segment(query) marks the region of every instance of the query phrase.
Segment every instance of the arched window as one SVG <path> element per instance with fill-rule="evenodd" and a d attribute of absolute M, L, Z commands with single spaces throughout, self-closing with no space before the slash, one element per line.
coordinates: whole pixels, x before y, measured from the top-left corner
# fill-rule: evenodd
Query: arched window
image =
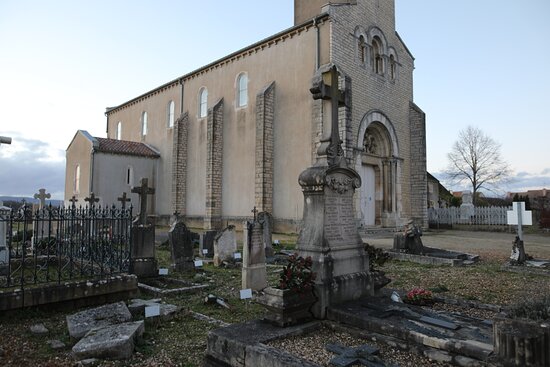
<path fill-rule="evenodd" d="M 238 78 L 237 81 L 237 106 L 239 107 L 243 107 L 247 105 L 248 101 L 248 81 L 247 74 L 245 73 L 241 73 Z"/>
<path fill-rule="evenodd" d="M 147 130 L 148 118 L 147 113 L 145 110 L 142 114 L 141 120 L 142 126 L 142 136 L 146 136 L 147 134 Z"/>
<path fill-rule="evenodd" d="M 175 104 L 174 102 L 175 101 L 171 101 L 168 103 L 167 110 L 167 124 L 168 128 L 172 128 L 174 125 Z"/>
<path fill-rule="evenodd" d="M 208 93 L 206 88 L 202 88 L 199 92 L 199 118 L 203 118 L 207 116 L 207 105 Z"/>
<path fill-rule="evenodd" d="M 73 188 L 74 193 L 77 194 L 80 192 L 80 166 L 78 163 L 75 168 Z"/>
<path fill-rule="evenodd" d="M 116 138 L 117 140 L 121 140 L 121 136 L 122 124 L 120 120 L 117 124 L 116 134 Z"/>
<path fill-rule="evenodd" d="M 380 39 L 376 36 L 372 38 L 372 59 L 373 71 L 377 73 L 378 74 L 383 74 L 384 72 L 383 58 L 382 51 L 382 44 Z"/>
<path fill-rule="evenodd" d="M 358 55 L 360 63 L 363 65 L 366 63 L 367 59 L 367 48 L 364 36 L 361 35 L 359 38 L 358 43 Z"/>
<path fill-rule="evenodd" d="M 393 80 L 395 80 L 397 71 L 397 64 L 394 55 L 390 55 L 390 78 Z"/>

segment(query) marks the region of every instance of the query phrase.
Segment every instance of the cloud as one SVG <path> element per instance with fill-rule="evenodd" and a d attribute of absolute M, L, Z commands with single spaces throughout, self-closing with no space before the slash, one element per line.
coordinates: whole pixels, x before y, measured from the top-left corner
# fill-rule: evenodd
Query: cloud
<path fill-rule="evenodd" d="M 0 145 L 0 195 L 11 196 L 33 196 L 40 188 L 44 188 L 56 199 L 62 199 L 64 190 L 65 165 L 64 152 L 51 146 L 47 143 L 39 140 L 23 138 L 19 136 L 14 136 L 11 145 Z"/>
<path fill-rule="evenodd" d="M 528 190 L 532 190 L 546 188 L 550 188 L 550 168 L 546 168 L 541 173 L 524 172 L 526 171 L 519 172 L 511 176 L 507 181 L 500 184 L 494 189 L 490 191 L 482 190 L 487 196 L 502 196 L 508 192 L 524 192 Z M 472 191 L 471 187 L 467 182 L 457 183 L 453 183 L 444 172 L 429 172 L 435 177 L 448 189 L 452 191 L 463 191 L 467 190 Z"/>

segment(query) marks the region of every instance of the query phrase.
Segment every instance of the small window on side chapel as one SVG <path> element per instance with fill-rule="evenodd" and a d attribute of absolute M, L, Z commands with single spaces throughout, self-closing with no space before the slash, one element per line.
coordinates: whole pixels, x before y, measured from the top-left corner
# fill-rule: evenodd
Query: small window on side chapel
<path fill-rule="evenodd" d="M 126 184 L 130 186 L 133 186 L 133 168 L 132 166 L 128 166 L 127 168 L 126 175 Z"/>
<path fill-rule="evenodd" d="M 198 113 L 199 118 L 203 118 L 207 116 L 207 103 L 208 93 L 206 88 L 202 88 L 199 93 L 199 115 Z"/>
<path fill-rule="evenodd" d="M 247 105 L 248 101 L 248 79 L 246 74 L 244 73 L 243 73 L 239 75 L 237 82 L 237 106 L 239 107 L 243 107 Z"/>
<path fill-rule="evenodd" d="M 358 52 L 359 60 L 362 65 L 366 65 L 365 64 L 367 60 L 367 49 L 365 39 L 363 36 L 360 36 L 358 42 Z"/>
<path fill-rule="evenodd" d="M 142 136 L 146 136 L 147 135 L 147 131 L 148 125 L 147 127 L 148 121 L 147 111 L 146 113 L 145 110 L 142 114 L 141 123 L 142 121 Z"/>
<path fill-rule="evenodd" d="M 167 124 L 168 128 L 172 128 L 174 125 L 175 104 L 174 102 L 175 101 L 171 101 L 168 103 L 167 110 Z"/>

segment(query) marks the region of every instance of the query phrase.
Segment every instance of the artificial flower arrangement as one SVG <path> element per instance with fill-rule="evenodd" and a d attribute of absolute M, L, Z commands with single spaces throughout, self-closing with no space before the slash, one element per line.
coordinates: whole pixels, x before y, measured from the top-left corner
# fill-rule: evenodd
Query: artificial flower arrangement
<path fill-rule="evenodd" d="M 415 288 L 408 292 L 403 300 L 406 303 L 418 305 L 424 305 L 433 303 L 433 296 L 431 291 L 421 288 Z"/>
<path fill-rule="evenodd" d="M 309 256 L 304 259 L 296 253 L 289 257 L 288 264 L 284 267 L 282 272 L 280 275 L 280 280 L 277 288 L 283 290 L 292 290 L 298 293 L 302 293 L 310 291 L 313 287 L 315 277 L 315 273 L 311 271 L 312 264 L 312 260 Z"/>

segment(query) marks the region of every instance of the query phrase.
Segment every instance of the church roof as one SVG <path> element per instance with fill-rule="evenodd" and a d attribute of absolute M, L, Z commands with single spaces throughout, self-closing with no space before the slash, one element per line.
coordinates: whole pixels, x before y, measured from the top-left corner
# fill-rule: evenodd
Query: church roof
<path fill-rule="evenodd" d="M 145 143 L 128 141 L 104 138 L 95 137 L 94 139 L 99 143 L 95 148 L 96 153 L 97 152 L 136 156 L 152 158 L 159 158 L 160 154 L 154 149 Z"/>

